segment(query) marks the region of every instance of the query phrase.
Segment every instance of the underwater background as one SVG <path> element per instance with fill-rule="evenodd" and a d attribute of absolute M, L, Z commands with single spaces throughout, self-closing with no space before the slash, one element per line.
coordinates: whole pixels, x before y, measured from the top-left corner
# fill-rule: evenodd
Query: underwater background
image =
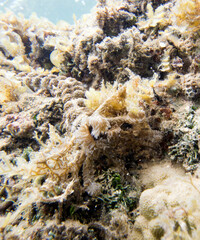
<path fill-rule="evenodd" d="M 7 9 L 10 10 L 16 14 L 21 13 L 25 16 L 23 17 L 29 18 L 32 13 L 35 12 L 38 16 L 39 17 L 43 17 L 47 18 L 54 23 L 56 23 L 60 20 L 64 20 L 71 24 L 73 24 L 73 15 L 75 14 L 76 18 L 80 18 L 82 14 L 89 13 L 91 9 L 91 8 L 95 6 L 96 2 L 95 0 L 41 0 L 43 1 L 37 0 L 0 0 L 0 13 L 6 11 Z"/>
<path fill-rule="evenodd" d="M 184 240 L 200 240 L 200 44 L 200 0 L 56 0 L 29 0 L 0 0 L 0 240 Z"/>

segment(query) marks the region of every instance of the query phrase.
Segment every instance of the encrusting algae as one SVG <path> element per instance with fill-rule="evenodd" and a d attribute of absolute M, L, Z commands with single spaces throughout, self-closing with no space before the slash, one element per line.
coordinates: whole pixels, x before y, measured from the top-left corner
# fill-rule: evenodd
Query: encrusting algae
<path fill-rule="evenodd" d="M 200 0 L 149 1 L 129 0 L 98 0 L 95 8 L 72 26 L 62 21 L 55 25 L 46 19 L 41 19 L 34 15 L 27 19 L 9 12 L 0 15 L 0 198 L 0 239 L 87 239 L 132 240 L 199 239 L 200 209 L 198 202 L 200 191 L 199 175 L 200 139 L 199 115 L 200 78 L 199 12 Z"/>

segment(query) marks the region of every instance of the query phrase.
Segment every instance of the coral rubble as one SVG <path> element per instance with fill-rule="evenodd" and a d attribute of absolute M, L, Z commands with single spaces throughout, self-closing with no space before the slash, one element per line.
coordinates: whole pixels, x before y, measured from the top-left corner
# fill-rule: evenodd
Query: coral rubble
<path fill-rule="evenodd" d="M 199 44 L 200 0 L 161 0 L 157 1 L 151 0 L 98 0 L 95 8 L 72 26 L 62 21 L 55 25 L 46 19 L 40 19 L 34 14 L 28 19 L 9 12 L 0 15 L 0 208 L 0 238 L 5 239 L 131 239 L 135 240 L 160 239 L 200 239 L 199 227 L 200 207 L 197 200 L 200 193 L 200 185 L 198 177 L 200 166 L 200 125 L 199 97 L 200 93 L 200 49 Z"/>

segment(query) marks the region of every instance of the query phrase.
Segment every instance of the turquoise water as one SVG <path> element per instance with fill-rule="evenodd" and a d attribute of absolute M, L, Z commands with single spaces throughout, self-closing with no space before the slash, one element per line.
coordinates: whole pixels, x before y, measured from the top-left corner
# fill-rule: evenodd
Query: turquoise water
<path fill-rule="evenodd" d="M 59 21 L 60 20 L 64 20 L 70 23 L 71 24 L 73 24 L 73 15 L 74 13 L 78 20 L 83 14 L 88 13 L 90 12 L 91 8 L 95 6 L 96 2 L 96 0 L 0 0 L 0 12 L 5 12 L 7 8 L 17 14 L 18 13 L 23 13 L 23 14 L 27 19 L 34 11 L 40 17 L 45 17 L 49 19 L 51 21 L 55 23 Z"/>

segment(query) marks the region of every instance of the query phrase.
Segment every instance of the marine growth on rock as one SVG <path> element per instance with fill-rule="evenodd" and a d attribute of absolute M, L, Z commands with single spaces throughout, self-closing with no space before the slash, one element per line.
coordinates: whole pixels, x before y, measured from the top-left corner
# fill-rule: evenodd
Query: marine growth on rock
<path fill-rule="evenodd" d="M 90 12 L 72 25 L 62 21 L 55 25 L 48 20 L 33 15 L 28 19 L 10 12 L 0 14 L 0 238 L 5 240 L 16 239 L 78 239 L 133 240 L 200 239 L 200 209 L 198 201 L 200 191 L 199 175 L 200 163 L 200 125 L 199 97 L 200 93 L 200 44 L 199 40 L 200 28 L 200 0 L 147 1 L 143 0 L 98 0 L 96 5 Z"/>

